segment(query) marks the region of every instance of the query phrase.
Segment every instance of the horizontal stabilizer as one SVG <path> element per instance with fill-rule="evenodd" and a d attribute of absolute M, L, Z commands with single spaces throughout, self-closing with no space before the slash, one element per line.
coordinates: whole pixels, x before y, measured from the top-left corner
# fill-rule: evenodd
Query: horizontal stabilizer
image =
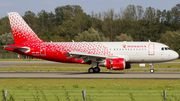
<path fill-rule="evenodd" d="M 5 45 L 2 47 L 7 48 L 5 47 L 10 48 L 11 48 L 19 50 L 23 52 L 25 52 L 25 53 L 30 51 L 30 49 L 31 48 L 22 46 L 12 45 Z"/>

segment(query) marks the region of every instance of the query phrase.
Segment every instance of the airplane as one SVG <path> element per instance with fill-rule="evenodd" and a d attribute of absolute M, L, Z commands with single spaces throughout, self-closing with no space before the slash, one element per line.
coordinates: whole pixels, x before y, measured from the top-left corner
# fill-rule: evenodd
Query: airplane
<path fill-rule="evenodd" d="M 46 42 L 40 39 L 35 33 L 22 18 L 17 12 L 8 12 L 8 15 L 13 35 L 15 43 L 16 44 L 9 45 L 5 45 L 4 48 L 6 50 L 20 54 L 34 57 L 52 61 L 69 63 L 73 63 L 88 64 L 92 66 L 88 69 L 89 74 L 90 73 L 97 73 L 101 72 L 99 66 L 103 66 L 107 68 L 108 69 L 115 70 L 119 70 L 130 69 L 132 63 L 150 63 L 150 73 L 154 73 L 153 65 L 152 64 L 154 63 L 165 62 L 173 60 L 178 58 L 179 54 L 176 52 L 172 50 L 166 45 L 161 43 L 153 42 L 98 42 Z"/>

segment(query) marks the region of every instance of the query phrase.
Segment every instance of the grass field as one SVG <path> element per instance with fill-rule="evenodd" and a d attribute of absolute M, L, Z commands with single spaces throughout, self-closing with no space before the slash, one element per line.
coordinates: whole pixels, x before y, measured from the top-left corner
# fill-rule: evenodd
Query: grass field
<path fill-rule="evenodd" d="M 45 61 L 47 60 L 37 59 L 0 59 L 0 61 Z"/>
<path fill-rule="evenodd" d="M 17 101 L 82 101 L 82 90 L 86 89 L 86 101 L 163 101 L 163 90 L 166 90 L 167 94 L 166 101 L 176 101 L 180 100 L 180 79 L 171 79 L 173 80 L 166 79 L 162 80 L 158 79 L 0 79 L 0 90 L 4 90 L 8 89 L 8 94 L 7 99 L 10 101 L 14 99 Z M 57 63 L 53 64 L 11 64 L 12 67 L 0 67 L 0 71 L 57 71 L 86 71 L 91 65 L 75 64 L 70 64 Z M 159 72 L 168 71 L 166 72 L 173 71 L 177 72 L 180 71 L 180 63 L 159 63 L 154 65 L 154 69 Z M 147 63 L 145 67 L 141 67 L 137 64 L 133 64 L 131 69 L 127 70 L 123 70 L 122 72 L 127 71 L 136 71 L 149 72 L 149 66 Z M 102 67 L 100 71 L 112 71 Z M 176 60 L 172 62 L 180 62 L 180 60 Z M 2 96 L 0 96 L 0 100 L 4 100 Z M 37 61 L 46 61 L 44 60 L 34 60 Z M 22 61 L 28 61 L 26 60 L 19 60 Z M 14 61 L 13 59 L 8 61 Z M 5 60 L 0 60 L 1 61 L 7 61 Z M 33 60 L 27 60 L 30 61 L 35 61 Z M 18 59 L 15 61 L 19 61 Z"/>
<path fill-rule="evenodd" d="M 167 100 L 171 101 L 175 101 L 180 98 L 180 81 L 179 79 L 175 80 L 164 80 L 144 79 L 0 79 L 0 89 L 8 89 L 8 100 L 10 96 L 14 98 L 17 101 L 24 101 L 24 100 L 28 101 L 32 100 L 32 101 L 36 100 L 45 101 L 45 100 L 50 101 L 82 101 L 82 90 L 86 89 L 86 97 L 87 101 L 120 101 L 118 100 L 125 101 L 145 101 L 143 100 L 150 101 L 162 101 L 163 97 L 163 90 L 166 90 L 167 94 Z M 1 97 L 0 97 L 1 100 L 3 98 Z"/>
<path fill-rule="evenodd" d="M 60 63 L 54 63 L 52 64 L 12 64 L 7 67 L 1 67 L 0 65 L 0 71 L 50 71 L 48 72 L 53 71 L 87 71 L 90 66 L 91 65 L 83 64 L 76 64 L 78 65 L 74 64 Z M 160 72 L 179 72 L 180 70 L 180 63 L 158 63 L 154 64 L 154 67 L 155 71 Z M 145 72 L 149 72 L 150 66 L 149 68 L 149 64 L 145 64 L 147 65 L 144 67 L 139 67 L 139 64 L 132 64 L 132 68 L 131 69 L 127 69 L 123 70 L 123 72 L 126 71 L 134 71 Z M 106 67 L 101 67 L 101 71 L 111 71 L 115 72 L 114 70 L 110 70 L 105 68 Z"/>

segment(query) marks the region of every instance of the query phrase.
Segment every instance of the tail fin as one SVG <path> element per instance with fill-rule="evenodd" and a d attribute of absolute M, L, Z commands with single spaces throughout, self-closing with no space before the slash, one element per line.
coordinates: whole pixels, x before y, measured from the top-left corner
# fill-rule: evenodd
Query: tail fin
<path fill-rule="evenodd" d="M 31 42 L 35 43 L 33 42 L 38 43 L 43 42 L 34 32 L 22 18 L 17 12 L 8 12 L 8 15 L 11 27 L 15 42 L 15 44 L 27 43 L 28 42 L 33 43 Z"/>

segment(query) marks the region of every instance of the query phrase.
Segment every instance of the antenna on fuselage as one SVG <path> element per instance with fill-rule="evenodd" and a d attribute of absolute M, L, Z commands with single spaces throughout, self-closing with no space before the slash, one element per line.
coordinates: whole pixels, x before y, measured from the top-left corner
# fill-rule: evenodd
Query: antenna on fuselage
<path fill-rule="evenodd" d="M 149 42 L 151 42 L 150 39 Z"/>
<path fill-rule="evenodd" d="M 71 41 L 74 42 L 74 40 Z"/>

